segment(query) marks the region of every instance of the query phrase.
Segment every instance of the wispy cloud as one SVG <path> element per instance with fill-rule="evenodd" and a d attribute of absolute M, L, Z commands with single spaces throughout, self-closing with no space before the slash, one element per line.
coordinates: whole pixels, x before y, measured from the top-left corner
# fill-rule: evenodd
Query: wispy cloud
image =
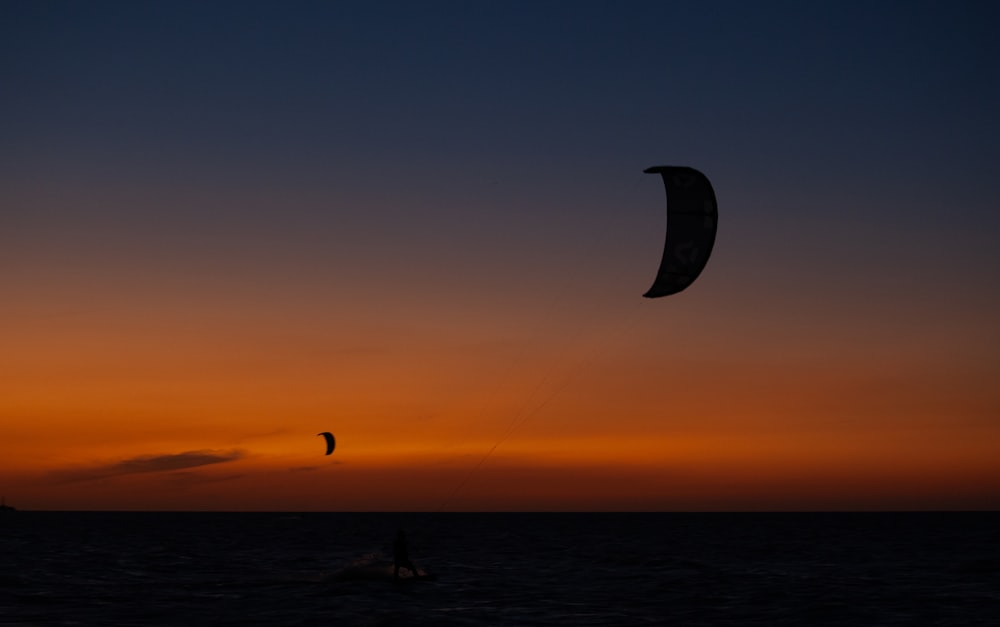
<path fill-rule="evenodd" d="M 343 464 L 343 462 L 339 460 L 333 460 L 321 465 L 316 465 L 302 466 L 290 467 L 286 470 L 290 472 L 309 472 L 321 470 L 330 466 Z"/>
<path fill-rule="evenodd" d="M 94 480 L 115 476 L 180 470 L 190 468 L 239 460 L 246 456 L 245 451 L 234 449 L 232 450 L 207 450 L 189 451 L 175 454 L 153 455 L 141 455 L 102 465 L 61 469 L 52 474 L 53 478 L 60 482 L 73 482 Z"/>

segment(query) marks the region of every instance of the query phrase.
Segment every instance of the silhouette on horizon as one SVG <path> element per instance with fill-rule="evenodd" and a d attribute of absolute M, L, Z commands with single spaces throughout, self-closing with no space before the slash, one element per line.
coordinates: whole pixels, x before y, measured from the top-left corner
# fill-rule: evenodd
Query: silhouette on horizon
<path fill-rule="evenodd" d="M 399 529 L 393 544 L 394 566 L 394 580 L 399 579 L 399 572 L 400 568 L 405 568 L 410 571 L 415 578 L 420 576 L 418 571 L 409 556 L 407 539 L 403 529 Z"/>

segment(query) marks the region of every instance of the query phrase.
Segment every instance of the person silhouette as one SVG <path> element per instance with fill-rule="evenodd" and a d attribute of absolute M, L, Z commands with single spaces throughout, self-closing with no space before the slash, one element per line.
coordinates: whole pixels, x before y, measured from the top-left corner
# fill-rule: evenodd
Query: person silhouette
<path fill-rule="evenodd" d="M 400 568 L 407 568 L 413 575 L 413 577 L 419 577 L 419 573 L 409 557 L 407 539 L 403 529 L 399 529 L 393 544 L 394 564 L 394 580 L 399 578 L 399 572 Z"/>

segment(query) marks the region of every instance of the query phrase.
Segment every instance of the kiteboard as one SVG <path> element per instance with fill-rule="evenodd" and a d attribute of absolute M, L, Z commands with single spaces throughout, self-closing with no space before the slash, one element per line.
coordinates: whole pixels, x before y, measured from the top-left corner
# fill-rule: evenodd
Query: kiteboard
<path fill-rule="evenodd" d="M 355 561 L 340 568 L 330 573 L 324 578 L 328 581 L 342 582 L 351 581 L 388 581 L 400 583 L 409 583 L 437 580 L 436 574 L 428 572 L 418 566 L 416 575 L 407 569 L 400 569 L 398 579 L 394 573 L 394 565 L 390 562 L 365 557 Z"/>

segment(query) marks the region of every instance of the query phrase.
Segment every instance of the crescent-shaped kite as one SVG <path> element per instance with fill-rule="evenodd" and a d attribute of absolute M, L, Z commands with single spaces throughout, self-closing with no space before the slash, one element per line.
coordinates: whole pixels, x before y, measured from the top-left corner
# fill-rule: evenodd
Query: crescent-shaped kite
<path fill-rule="evenodd" d="M 715 241 L 718 217 L 716 197 L 710 181 L 704 174 L 690 167 L 674 166 L 654 166 L 643 171 L 647 173 L 660 174 L 664 183 L 667 199 L 667 230 L 662 260 L 654 283 L 643 296 L 650 299 L 675 294 L 685 289 L 697 279 L 707 263 Z"/>
<path fill-rule="evenodd" d="M 336 443 L 333 434 L 329 432 L 323 432 L 316 435 L 319 436 L 324 436 L 326 443 L 326 451 L 325 455 L 330 455 L 334 451 Z"/>

